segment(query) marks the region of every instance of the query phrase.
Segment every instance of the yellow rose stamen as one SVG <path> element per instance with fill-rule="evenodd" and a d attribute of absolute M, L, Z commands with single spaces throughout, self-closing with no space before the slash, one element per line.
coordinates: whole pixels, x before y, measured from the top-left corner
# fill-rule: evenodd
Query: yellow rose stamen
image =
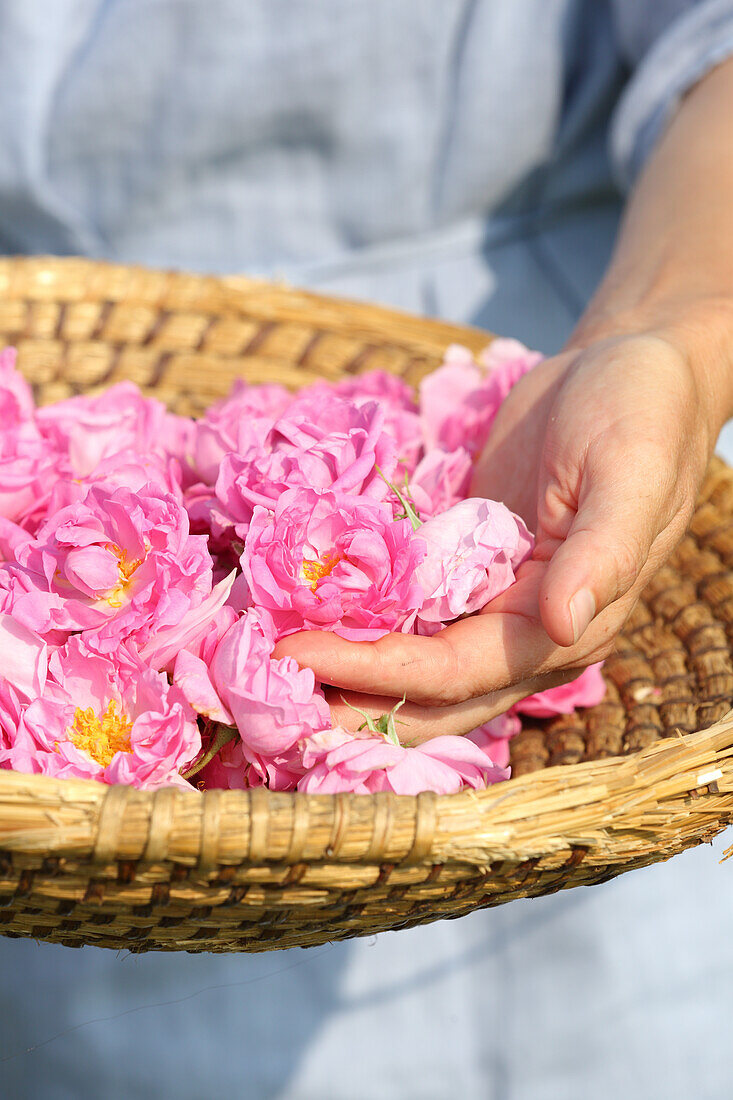
<path fill-rule="evenodd" d="M 106 602 L 113 608 L 121 607 L 128 586 L 136 570 L 142 563 L 143 559 L 128 560 L 127 552 L 115 544 L 109 544 L 107 549 L 117 557 L 119 580 L 117 585 L 112 588 L 106 598 Z"/>
<path fill-rule="evenodd" d="M 127 716 L 122 712 L 118 712 L 116 702 L 111 700 L 99 718 L 92 707 L 76 709 L 73 724 L 67 729 L 67 735 L 74 746 L 87 754 L 102 767 L 108 767 L 117 752 L 132 752 L 130 737 L 132 724 Z"/>
<path fill-rule="evenodd" d="M 302 567 L 302 573 L 305 580 L 310 583 L 311 590 L 315 593 L 319 582 L 325 577 L 329 575 L 337 564 L 342 560 L 338 555 L 325 555 L 320 558 L 312 560 L 303 560 Z"/>

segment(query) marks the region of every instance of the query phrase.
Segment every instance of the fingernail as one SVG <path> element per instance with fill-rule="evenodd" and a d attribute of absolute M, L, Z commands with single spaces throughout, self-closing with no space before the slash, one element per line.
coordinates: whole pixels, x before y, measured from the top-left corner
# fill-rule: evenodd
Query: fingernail
<path fill-rule="evenodd" d="M 582 588 L 570 599 L 569 609 L 573 631 L 574 643 L 577 643 L 588 627 L 596 614 L 596 603 L 592 592 L 586 588 Z"/>

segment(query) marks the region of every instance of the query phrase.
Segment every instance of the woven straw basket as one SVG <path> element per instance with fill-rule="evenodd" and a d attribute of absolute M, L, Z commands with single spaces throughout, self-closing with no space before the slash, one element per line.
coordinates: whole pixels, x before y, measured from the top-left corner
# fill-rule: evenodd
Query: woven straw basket
<path fill-rule="evenodd" d="M 132 950 L 251 951 L 306 945 L 451 917 L 518 898 L 600 881 L 664 859 L 716 835 L 733 817 L 733 664 L 733 472 L 714 460 L 689 532 L 670 563 L 652 580 L 606 665 L 608 699 L 592 710 L 526 727 L 513 743 L 514 778 L 489 790 L 449 796 L 316 796 L 268 792 L 142 792 L 129 788 L 0 772 L 0 932 L 73 945 L 91 944 Z M 414 383 L 439 363 L 446 344 L 457 340 L 478 351 L 487 341 L 487 334 L 367 306 L 332 300 L 249 279 L 196 277 L 71 259 L 0 259 L 0 340 L 19 346 L 19 364 L 44 402 L 130 378 L 180 412 L 198 414 L 241 374 L 254 382 L 277 381 L 292 386 L 383 367 Z"/>

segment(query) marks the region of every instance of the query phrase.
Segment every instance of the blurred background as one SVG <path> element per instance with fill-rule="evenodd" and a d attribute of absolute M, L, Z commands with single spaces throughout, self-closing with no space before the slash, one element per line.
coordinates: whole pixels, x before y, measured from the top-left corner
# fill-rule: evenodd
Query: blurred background
<path fill-rule="evenodd" d="M 75 255 L 218 273 L 245 272 L 484 327 L 553 354 L 563 346 L 608 263 L 625 195 L 686 91 L 733 52 L 733 3 L 722 0 L 110 0 L 0 0 L 0 252 Z M 593 889 L 507 906 L 452 922 L 323 948 L 250 957 L 133 956 L 0 939 L 0 1093 L 10 1098 L 246 1097 L 294 1100 L 441 1100 L 455 1094 L 467 1100 L 581 1100 L 611 1097 L 721 1098 L 729 1095 L 733 888 L 718 845 Z M 725 430 L 720 453 L 733 461 L 733 436 Z"/>

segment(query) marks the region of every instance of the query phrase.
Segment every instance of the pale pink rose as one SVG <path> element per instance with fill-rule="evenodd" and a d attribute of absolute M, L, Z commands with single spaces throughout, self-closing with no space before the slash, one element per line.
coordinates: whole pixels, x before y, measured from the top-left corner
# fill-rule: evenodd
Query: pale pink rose
<path fill-rule="evenodd" d="M 419 529 L 418 536 L 428 549 L 423 560 L 416 568 L 415 578 L 425 594 L 416 618 L 416 632 L 423 634 L 434 634 L 447 622 L 479 610 L 514 582 L 517 568 L 531 553 L 534 542 L 523 521 L 501 503 L 480 498 L 470 498 L 455 505 L 447 511 L 426 521 Z"/>
<path fill-rule="evenodd" d="M 490 720 L 466 736 L 488 755 L 495 764 L 500 767 L 509 767 L 510 751 L 509 742 L 521 729 L 521 721 L 515 714 L 507 713 Z"/>
<path fill-rule="evenodd" d="M 165 453 L 167 443 L 173 435 L 170 416 L 161 402 L 143 396 L 132 382 L 120 382 L 97 396 L 80 395 L 40 409 L 37 413 L 37 422 L 45 439 L 58 452 L 65 454 L 71 477 L 87 477 L 103 459 L 123 450 L 139 454 Z"/>
<path fill-rule="evenodd" d="M 535 718 L 545 718 L 560 714 L 569 714 L 579 707 L 592 707 L 601 702 L 606 695 L 606 687 L 601 671 L 603 661 L 589 666 L 574 680 L 566 684 L 530 696 L 515 705 L 513 710 Z"/>
<path fill-rule="evenodd" d="M 395 442 L 384 429 L 384 414 L 374 400 L 360 405 L 335 396 L 313 395 L 295 400 L 272 428 L 262 448 L 254 446 L 245 452 L 230 453 L 224 457 L 216 483 L 216 494 L 223 512 L 229 515 L 240 538 L 246 535 L 254 507 L 272 508 L 283 492 L 301 486 L 321 491 L 329 490 L 382 500 L 390 493 L 386 482 L 394 473 L 397 460 Z"/>
<path fill-rule="evenodd" d="M 159 439 L 155 441 L 156 445 L 153 453 L 163 454 L 176 460 L 181 471 L 188 471 L 191 464 L 194 451 L 197 421 L 166 411 L 163 422 L 163 428 Z M 187 473 L 187 480 L 192 480 Z"/>
<path fill-rule="evenodd" d="M 512 387 L 520 377 L 539 362 L 542 356 L 525 348 L 517 341 L 495 340 L 480 356 L 481 367 L 476 363 L 468 350 L 454 344 L 447 349 L 443 365 L 424 379 L 420 386 L 420 410 L 426 446 L 453 450 L 462 445 L 475 457 L 485 444 L 498 409 Z"/>
<path fill-rule="evenodd" d="M 391 506 L 334 492 L 318 493 L 310 489 L 293 489 L 282 493 L 273 511 L 256 507 L 241 559 L 242 567 L 252 601 L 272 614 L 278 638 L 303 629 L 327 629 L 351 640 L 373 640 L 393 630 L 410 631 L 423 592 L 413 576 L 426 551 L 423 542 L 413 538 L 409 520 L 393 521 Z"/>
<path fill-rule="evenodd" d="M 32 530 L 36 522 L 36 513 L 43 509 L 56 472 L 57 458 L 41 437 L 35 425 L 31 421 L 13 428 L 3 429 L 0 433 L 0 516 L 22 524 Z"/>
<path fill-rule="evenodd" d="M 35 404 L 30 385 L 16 368 L 17 352 L 14 347 L 5 347 L 0 353 L 0 423 L 3 429 L 24 421 L 33 420 L 35 413 Z"/>
<path fill-rule="evenodd" d="M 112 652 L 121 639 L 134 633 L 139 646 L 166 628 L 178 626 L 189 611 L 201 604 L 212 591 L 212 563 L 203 536 L 190 536 L 186 512 L 174 498 L 149 485 L 138 493 L 93 485 L 82 502 L 61 509 L 42 524 L 35 539 L 17 548 L 16 561 L 0 567 L 0 586 L 6 589 L 3 607 L 36 633 L 46 635 L 53 631 L 56 643 L 58 632 L 94 631 L 94 647 L 103 652 Z"/>
<path fill-rule="evenodd" d="M 196 473 L 203 483 L 213 486 L 217 478 L 219 467 L 225 455 L 232 452 L 243 454 L 255 447 L 262 449 L 275 420 L 285 413 L 294 397 L 280 385 L 252 385 L 239 378 L 234 384 L 228 397 L 212 405 L 201 419 L 196 422 L 193 443 L 193 463 Z"/>
<path fill-rule="evenodd" d="M 478 362 L 489 370 L 496 385 L 500 401 L 504 400 L 510 391 L 523 375 L 535 367 L 544 358 L 540 352 L 529 349 L 516 339 L 496 337 L 479 355 Z"/>
<path fill-rule="evenodd" d="M 434 448 L 427 451 L 421 459 L 409 479 L 409 491 L 417 512 L 423 520 L 444 512 L 466 497 L 469 487 L 472 468 L 472 460 L 468 451 L 461 447 L 451 451 Z"/>
<path fill-rule="evenodd" d="M 464 788 L 481 788 L 509 777 L 508 769 L 497 766 L 486 752 L 468 738 L 455 736 L 438 737 L 413 748 L 398 745 L 387 738 L 369 733 L 352 734 L 338 727 L 314 734 L 304 743 L 303 762 L 308 771 L 298 784 L 298 790 L 310 793 L 335 793 L 343 791 L 366 794 L 382 791 L 411 795 L 430 790 L 440 794 L 454 793 Z"/>
<path fill-rule="evenodd" d="M 311 732 L 330 725 L 330 715 L 323 695 L 317 692 L 314 674 L 309 668 L 300 669 L 293 658 L 271 659 L 274 642 L 273 627 L 268 615 L 251 610 L 241 616 L 224 635 L 213 654 L 204 654 L 205 659 L 183 651 L 176 660 L 173 679 L 196 709 L 218 721 L 237 726 L 250 761 L 253 753 L 274 758 L 288 752 L 300 740 Z"/>
<path fill-rule="evenodd" d="M 195 716 L 179 689 L 169 684 L 166 676 L 143 664 L 132 645 L 120 645 L 113 660 L 88 649 L 82 637 L 76 636 L 49 658 L 47 679 L 41 695 L 23 708 L 17 730 L 3 754 L 4 765 L 18 771 L 68 778 L 89 778 L 110 784 L 123 783 L 147 789 L 170 785 L 188 786 L 178 773 L 187 768 L 201 751 L 201 740 Z"/>

